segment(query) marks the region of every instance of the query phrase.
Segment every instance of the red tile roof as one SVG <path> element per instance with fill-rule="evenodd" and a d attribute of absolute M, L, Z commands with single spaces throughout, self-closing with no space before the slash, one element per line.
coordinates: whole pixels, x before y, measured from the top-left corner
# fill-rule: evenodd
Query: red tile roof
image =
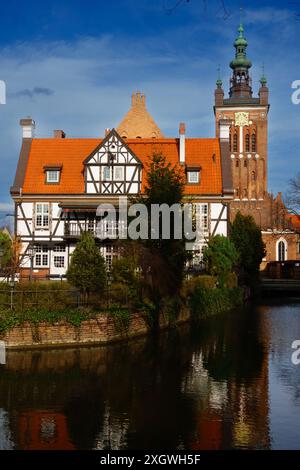
<path fill-rule="evenodd" d="M 84 193 L 84 161 L 102 141 L 102 139 L 55 139 L 33 139 L 28 160 L 23 187 L 23 194 L 77 194 Z M 192 139 L 186 138 L 186 165 L 201 168 L 200 184 L 186 185 L 185 193 L 190 195 L 197 194 L 209 194 L 216 195 L 222 193 L 222 181 L 220 147 L 218 139 Z M 170 163 L 174 165 L 179 163 L 179 139 L 127 139 L 126 143 L 134 153 L 142 162 L 146 169 L 150 156 L 155 152 L 162 152 Z M 63 165 L 60 182 L 59 184 L 45 184 L 44 166 L 57 165 L 57 161 Z M 145 171 L 143 171 L 143 185 L 145 185 Z"/>
<path fill-rule="evenodd" d="M 296 230 L 300 230 L 300 215 L 294 215 L 290 214 L 289 213 L 288 218 L 292 225 Z"/>

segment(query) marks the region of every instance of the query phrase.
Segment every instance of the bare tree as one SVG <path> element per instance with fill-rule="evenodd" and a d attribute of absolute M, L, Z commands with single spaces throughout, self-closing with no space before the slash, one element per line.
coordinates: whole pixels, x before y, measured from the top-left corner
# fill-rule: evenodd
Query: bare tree
<path fill-rule="evenodd" d="M 289 211 L 295 214 L 299 214 L 300 212 L 300 174 L 299 172 L 296 176 L 291 179 L 290 179 L 289 183 L 288 192 L 285 198 L 285 202 Z"/>

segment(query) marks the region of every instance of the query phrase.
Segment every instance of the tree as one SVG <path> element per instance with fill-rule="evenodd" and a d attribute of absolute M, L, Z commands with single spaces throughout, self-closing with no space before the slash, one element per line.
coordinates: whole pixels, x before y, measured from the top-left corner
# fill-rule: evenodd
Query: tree
<path fill-rule="evenodd" d="M 154 153 L 149 162 L 147 169 L 146 183 L 144 194 L 132 201 L 146 205 L 148 213 L 148 239 L 131 243 L 138 244 L 139 248 L 137 251 L 139 254 L 138 264 L 141 271 L 141 281 L 144 297 L 149 300 L 154 307 L 153 314 L 153 329 L 156 330 L 158 326 L 159 313 L 161 309 L 161 304 L 164 298 L 176 296 L 179 292 L 183 280 L 183 276 L 187 254 L 185 248 L 185 242 L 184 238 L 177 240 L 174 234 L 174 220 L 172 214 L 170 218 L 170 235 L 168 239 L 163 238 L 162 233 L 162 216 L 160 212 L 159 217 L 159 227 L 155 227 L 158 235 L 156 239 L 151 238 L 151 210 L 154 205 L 165 205 L 170 207 L 174 204 L 178 204 L 180 208 L 183 196 L 184 186 L 184 174 L 181 168 L 176 165 L 172 166 L 161 153 Z"/>
<path fill-rule="evenodd" d="M 238 261 L 238 253 L 234 245 L 228 238 L 221 235 L 216 235 L 209 240 L 208 245 L 204 248 L 203 255 L 203 259 L 209 273 L 214 276 L 217 276 L 219 283 L 220 287 L 225 287 L 229 274 L 233 271 Z"/>
<path fill-rule="evenodd" d="M 288 193 L 285 199 L 286 204 L 289 210 L 294 213 L 299 214 L 300 212 L 300 173 L 298 173 L 294 178 L 290 179 L 289 184 Z"/>
<path fill-rule="evenodd" d="M 149 238 L 145 243 L 141 263 L 143 271 L 152 287 L 152 293 L 158 304 L 162 296 L 175 295 L 179 290 L 182 283 L 186 258 L 185 241 L 183 238 L 179 240 L 174 237 L 173 217 L 170 218 L 170 238 L 165 240 L 162 236 L 162 232 L 161 215 L 158 239 L 151 239 L 149 231 Z M 184 176 L 180 167 L 172 166 L 161 153 L 154 153 L 150 161 L 147 171 L 147 181 L 142 201 L 146 206 L 150 217 L 152 206 L 165 204 L 170 207 L 174 204 L 181 204 L 184 190 Z M 150 219 L 149 221 L 149 227 L 151 227 Z"/>
<path fill-rule="evenodd" d="M 266 253 L 265 248 L 260 229 L 256 224 L 252 216 L 245 216 L 238 212 L 231 227 L 230 239 L 234 244 L 239 254 L 239 268 L 240 280 L 250 286 L 252 286 L 257 282 L 259 275 L 259 271 L 260 265 Z"/>
<path fill-rule="evenodd" d="M 4 232 L 5 231 L 0 231 L 0 247 L 1 253 L 0 264 L 1 268 L 3 268 L 7 267 L 13 256 L 13 253 L 12 240 L 8 233 Z"/>
<path fill-rule="evenodd" d="M 66 273 L 67 279 L 72 285 L 79 289 L 85 301 L 87 301 L 90 292 L 101 292 L 104 288 L 106 284 L 106 269 L 105 262 L 98 248 L 92 235 L 86 232 L 87 233 L 83 233 L 72 255 L 70 265 Z"/>

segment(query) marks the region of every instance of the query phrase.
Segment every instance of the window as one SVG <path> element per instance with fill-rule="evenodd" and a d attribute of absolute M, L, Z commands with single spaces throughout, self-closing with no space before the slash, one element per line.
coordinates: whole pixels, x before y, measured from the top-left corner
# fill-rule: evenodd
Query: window
<path fill-rule="evenodd" d="M 63 256 L 54 256 L 54 267 L 59 268 L 64 268 L 65 264 L 65 257 Z"/>
<path fill-rule="evenodd" d="M 103 172 L 102 177 L 103 181 L 110 181 L 111 179 L 111 167 L 107 166 L 104 166 L 103 168 Z"/>
<path fill-rule="evenodd" d="M 244 160 L 244 167 L 247 167 L 247 160 Z"/>
<path fill-rule="evenodd" d="M 252 152 L 256 152 L 256 136 L 253 132 L 251 139 L 251 150 Z"/>
<path fill-rule="evenodd" d="M 111 271 L 112 265 L 112 255 L 106 255 L 105 259 L 106 261 L 106 266 L 108 271 Z"/>
<path fill-rule="evenodd" d="M 49 257 L 48 248 L 47 246 L 43 246 L 39 245 L 35 247 L 35 263 L 34 263 L 36 267 L 48 267 Z"/>
<path fill-rule="evenodd" d="M 208 228 L 208 205 L 206 204 L 202 204 L 201 207 L 201 224 L 204 230 L 207 230 Z"/>
<path fill-rule="evenodd" d="M 199 171 L 188 171 L 188 183 L 199 183 Z"/>
<path fill-rule="evenodd" d="M 115 166 L 114 169 L 114 180 L 117 181 L 123 181 L 124 177 L 124 168 L 120 166 Z"/>
<path fill-rule="evenodd" d="M 66 248 L 64 245 L 57 245 L 53 247 L 53 252 L 65 252 Z"/>
<path fill-rule="evenodd" d="M 256 179 L 256 175 L 255 171 L 252 171 L 251 176 L 252 181 L 255 181 Z"/>
<path fill-rule="evenodd" d="M 278 261 L 285 261 L 285 257 L 286 251 L 285 242 L 283 241 L 279 241 L 278 246 Z"/>
<path fill-rule="evenodd" d="M 236 160 L 236 166 L 238 169 L 239 165 L 239 160 Z"/>
<path fill-rule="evenodd" d="M 60 179 L 60 171 L 58 170 L 47 170 L 46 173 L 46 182 L 49 183 L 59 183 Z"/>
<path fill-rule="evenodd" d="M 36 224 L 35 224 L 37 228 L 45 228 L 49 226 L 49 204 L 47 203 L 37 203 L 36 206 Z"/>
<path fill-rule="evenodd" d="M 237 133 L 234 133 L 233 140 L 233 152 L 238 152 L 238 138 Z"/>
<path fill-rule="evenodd" d="M 247 133 L 245 137 L 245 150 L 246 152 L 250 152 L 250 137 L 248 133 Z"/>
<path fill-rule="evenodd" d="M 208 230 L 208 204 L 201 204 L 197 203 L 192 205 L 192 222 L 194 232 L 196 229 L 196 223 L 197 221 L 200 228 L 200 229 L 205 231 Z"/>

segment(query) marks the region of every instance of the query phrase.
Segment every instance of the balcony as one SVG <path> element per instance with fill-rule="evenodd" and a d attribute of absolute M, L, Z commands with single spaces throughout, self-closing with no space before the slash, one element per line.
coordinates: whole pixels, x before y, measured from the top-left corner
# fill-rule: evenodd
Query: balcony
<path fill-rule="evenodd" d="M 116 239 L 119 237 L 120 229 L 124 230 L 124 224 L 120 224 L 119 222 L 97 221 L 76 221 L 72 222 L 66 222 L 64 229 L 64 237 L 70 239 L 76 239 L 80 237 L 83 233 L 87 232 L 92 234 L 95 238 L 104 239 Z"/>

